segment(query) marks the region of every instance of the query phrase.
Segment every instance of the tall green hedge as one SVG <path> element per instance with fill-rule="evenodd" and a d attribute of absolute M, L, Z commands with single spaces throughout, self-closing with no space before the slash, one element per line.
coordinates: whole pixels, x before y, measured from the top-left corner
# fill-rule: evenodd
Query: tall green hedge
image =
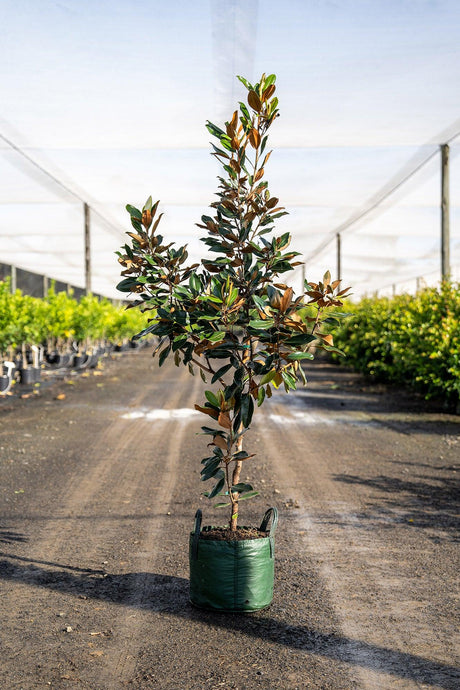
<path fill-rule="evenodd" d="M 11 293 L 9 281 L 0 282 L 0 356 L 10 353 L 24 345 L 47 345 L 51 347 L 63 347 L 74 342 L 83 346 L 88 346 L 93 343 L 104 341 L 116 343 L 129 339 L 147 325 L 147 319 L 145 315 L 135 310 L 113 305 L 108 299 L 99 299 L 91 295 L 85 296 L 78 301 L 70 295 L 64 292 L 56 293 L 52 287 L 45 298 L 37 298 L 22 294 L 19 290 Z"/>
<path fill-rule="evenodd" d="M 334 337 L 335 345 L 346 354 L 346 363 L 378 380 L 411 386 L 423 393 L 426 398 L 443 397 L 448 405 L 457 406 L 460 398 L 460 284 L 445 282 L 438 288 L 426 288 L 415 296 L 403 295 L 387 298 L 364 299 L 357 304 L 348 304 L 346 309 L 354 315 L 344 321 Z"/>

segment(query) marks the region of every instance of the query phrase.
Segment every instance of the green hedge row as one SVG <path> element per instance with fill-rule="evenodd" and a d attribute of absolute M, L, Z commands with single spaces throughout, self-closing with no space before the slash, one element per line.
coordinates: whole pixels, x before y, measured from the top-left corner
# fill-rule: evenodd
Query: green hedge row
<path fill-rule="evenodd" d="M 11 294 L 9 281 L 0 282 L 0 355 L 6 356 L 25 345 L 47 345 L 49 349 L 64 350 L 73 343 L 82 346 L 88 346 L 94 343 L 106 341 L 116 344 L 127 340 L 146 326 L 146 316 L 135 310 L 113 305 L 108 299 L 99 299 L 91 295 L 85 296 L 78 301 L 64 292 L 56 293 L 52 287 L 45 298 L 37 298 L 22 294 L 19 290 Z"/>
<path fill-rule="evenodd" d="M 426 288 L 415 296 L 403 295 L 387 298 L 364 299 L 357 304 L 347 304 L 345 309 L 353 315 L 344 320 L 334 337 L 334 344 L 346 354 L 346 363 L 378 380 L 411 386 L 423 393 L 426 398 L 443 397 L 448 405 L 457 407 L 460 397 L 460 284 L 445 282 L 438 288 Z"/>

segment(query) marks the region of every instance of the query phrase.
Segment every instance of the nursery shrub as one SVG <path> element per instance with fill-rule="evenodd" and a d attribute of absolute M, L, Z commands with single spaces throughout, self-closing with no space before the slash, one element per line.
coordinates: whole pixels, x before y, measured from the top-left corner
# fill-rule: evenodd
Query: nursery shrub
<path fill-rule="evenodd" d="M 427 399 L 442 396 L 448 405 L 457 405 L 460 398 L 460 283 L 443 282 L 439 288 L 427 288 L 419 292 L 416 296 L 402 295 L 391 298 L 366 298 L 355 304 L 347 304 L 346 309 L 353 315 L 343 323 L 334 338 L 336 346 L 346 354 L 346 363 L 378 380 L 411 386 L 423 393 Z"/>
<path fill-rule="evenodd" d="M 51 348 L 59 347 L 64 349 L 75 342 L 86 347 L 105 340 L 116 343 L 128 340 L 132 335 L 146 327 L 147 317 L 136 310 L 128 310 L 123 306 L 115 306 L 107 299 L 99 299 L 91 295 L 84 296 L 78 302 L 73 296 L 63 292 L 56 293 L 53 286 L 44 299 L 23 295 L 19 289 L 11 294 L 10 281 L 0 281 L 0 355 L 9 356 L 23 346 L 44 345 Z"/>

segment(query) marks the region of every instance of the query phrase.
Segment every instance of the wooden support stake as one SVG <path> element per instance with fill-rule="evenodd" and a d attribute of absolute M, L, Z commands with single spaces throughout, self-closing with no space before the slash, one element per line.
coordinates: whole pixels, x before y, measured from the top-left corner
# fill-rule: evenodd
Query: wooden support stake
<path fill-rule="evenodd" d="M 441 276 L 442 280 L 447 280 L 450 275 L 450 228 L 449 215 L 450 211 L 449 186 L 449 146 L 446 144 L 441 145 Z"/>

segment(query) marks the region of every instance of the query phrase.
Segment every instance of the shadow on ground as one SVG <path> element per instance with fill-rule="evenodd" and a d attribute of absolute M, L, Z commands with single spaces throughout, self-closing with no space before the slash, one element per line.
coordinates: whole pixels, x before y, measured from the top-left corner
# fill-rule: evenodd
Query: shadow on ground
<path fill-rule="evenodd" d="M 457 690 L 460 682 L 460 672 L 454 667 L 434 662 L 428 659 L 371 644 L 336 634 L 318 631 L 306 626 L 292 625 L 287 621 L 280 621 L 267 610 L 251 614 L 233 614 L 199 610 L 192 607 L 188 600 L 188 581 L 182 578 L 159 574 L 145 573 L 109 574 L 98 570 L 84 569 L 4 554 L 0 554 L 0 578 L 6 580 L 109 602 L 116 604 L 175 616 L 179 618 L 238 632 L 248 637 L 271 642 L 343 662 L 446 690 Z M 139 604 L 138 591 L 151 593 L 147 600 Z M 44 563 L 51 567 L 43 568 Z"/>
<path fill-rule="evenodd" d="M 24 535 L 10 530 L 0 530 L 0 543 L 6 543 L 6 544 L 18 542 L 26 542 L 28 538 Z"/>
<path fill-rule="evenodd" d="M 372 383 L 362 375 L 342 366 L 317 361 L 306 367 L 305 371 L 309 385 L 296 391 L 295 403 L 308 411 L 312 407 L 318 411 L 348 413 L 364 413 L 370 416 L 369 422 L 379 424 L 403 433 L 414 431 L 430 434 L 460 435 L 460 416 L 456 415 L 454 410 L 448 408 L 445 400 L 426 400 L 420 395 L 409 389 L 381 383 Z M 292 396 L 288 402 L 292 404 Z"/>
<path fill-rule="evenodd" d="M 445 472 L 449 472 L 450 476 L 425 476 L 421 474 L 410 479 L 404 479 L 383 475 L 368 477 L 349 474 L 338 474 L 333 477 L 335 481 L 347 484 L 366 486 L 380 492 L 380 497 L 374 498 L 373 508 L 356 516 L 362 520 L 374 520 L 387 521 L 390 526 L 396 523 L 405 523 L 411 527 L 433 530 L 435 534 L 432 538 L 438 542 L 444 539 L 455 542 L 460 541 L 460 481 L 457 475 L 451 476 L 452 467 L 441 468 Z"/>
<path fill-rule="evenodd" d="M 298 390 L 295 395 L 288 399 L 284 398 L 279 402 L 307 411 L 326 413 L 332 420 L 341 423 L 348 423 L 371 424 L 385 427 L 404 434 L 409 434 L 415 432 L 425 434 L 439 434 L 456 437 L 460 436 L 460 419 L 456 422 L 456 417 L 450 414 L 428 411 L 412 402 L 406 405 L 395 396 L 386 401 L 385 397 L 362 392 L 345 390 L 331 386 L 330 391 L 325 391 L 323 386 L 317 390 L 312 389 Z M 334 413 L 339 413 L 339 418 L 333 420 Z M 344 415 L 350 416 L 348 420 Z M 355 413 L 356 419 L 352 418 Z"/>

